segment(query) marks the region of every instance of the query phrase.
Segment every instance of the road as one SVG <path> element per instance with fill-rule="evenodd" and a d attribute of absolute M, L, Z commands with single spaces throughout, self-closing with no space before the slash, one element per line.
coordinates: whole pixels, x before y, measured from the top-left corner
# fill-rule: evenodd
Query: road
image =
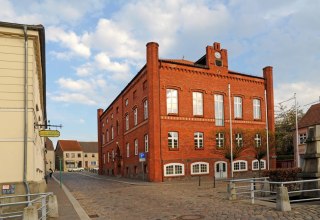
<path fill-rule="evenodd" d="M 320 219 L 320 211 L 319 206 L 320 202 L 315 202 L 310 205 L 293 205 L 291 212 L 281 212 L 275 210 L 275 204 L 264 205 L 258 204 L 252 205 L 248 202 L 243 200 L 231 201 L 227 200 L 226 185 L 224 182 L 218 182 L 214 189 L 212 182 L 203 182 L 199 188 L 198 182 L 152 183 L 102 176 L 86 172 L 81 172 L 77 173 L 62 173 L 63 182 L 78 201 L 83 208 L 92 219 L 121 220 L 164 220 L 219 219 Z M 58 173 L 55 174 L 58 179 Z"/>

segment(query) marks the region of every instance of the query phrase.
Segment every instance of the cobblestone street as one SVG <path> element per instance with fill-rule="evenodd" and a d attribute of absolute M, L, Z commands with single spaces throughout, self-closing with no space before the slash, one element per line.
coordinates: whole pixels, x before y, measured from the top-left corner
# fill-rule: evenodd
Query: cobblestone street
<path fill-rule="evenodd" d="M 116 178 L 111 178 L 85 172 L 79 173 L 62 173 L 63 182 L 92 219 L 129 220 L 147 219 L 158 220 L 175 219 L 179 220 L 202 219 L 320 219 L 320 211 L 319 206 L 320 202 L 315 202 L 312 204 L 292 205 L 292 211 L 288 212 L 275 211 L 275 204 L 270 203 L 267 205 L 256 204 L 252 205 L 247 201 L 230 201 L 226 199 L 226 183 L 222 182 L 217 182 L 215 189 L 212 182 L 203 182 L 199 188 L 197 181 L 185 183 L 181 182 L 167 183 L 152 183 Z M 59 178 L 58 172 L 54 175 Z"/>

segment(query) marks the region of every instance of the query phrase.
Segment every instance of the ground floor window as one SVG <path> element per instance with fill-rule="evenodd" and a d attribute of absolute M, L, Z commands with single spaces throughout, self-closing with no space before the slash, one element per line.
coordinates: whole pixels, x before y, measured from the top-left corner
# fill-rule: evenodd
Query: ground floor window
<path fill-rule="evenodd" d="M 245 171 L 249 170 L 247 168 L 247 161 L 242 160 L 238 160 L 238 161 L 233 162 L 233 171 Z"/>
<path fill-rule="evenodd" d="M 96 161 L 91 161 L 91 166 L 96 166 L 97 165 Z"/>
<path fill-rule="evenodd" d="M 208 174 L 209 172 L 209 163 L 203 162 L 195 162 L 197 163 L 192 163 L 191 166 L 191 174 Z"/>
<path fill-rule="evenodd" d="M 184 175 L 184 164 L 178 163 L 172 163 L 164 165 L 164 176 L 179 176 Z"/>
<path fill-rule="evenodd" d="M 252 160 L 252 170 L 259 170 L 259 161 L 258 160 L 254 160 L 253 162 Z M 266 169 L 266 161 L 264 160 L 260 160 L 260 164 L 261 170 L 264 169 Z"/>

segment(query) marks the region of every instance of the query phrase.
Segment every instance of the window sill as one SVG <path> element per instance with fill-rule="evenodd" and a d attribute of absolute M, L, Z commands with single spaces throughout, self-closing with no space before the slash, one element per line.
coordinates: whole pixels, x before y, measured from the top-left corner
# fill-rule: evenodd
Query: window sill
<path fill-rule="evenodd" d="M 202 115 L 193 115 L 193 117 L 198 118 L 204 118 L 204 116 Z"/>
<path fill-rule="evenodd" d="M 178 113 L 167 113 L 168 116 L 178 116 Z"/>
<path fill-rule="evenodd" d="M 234 120 L 243 120 L 243 118 L 234 118 Z"/>
<path fill-rule="evenodd" d="M 179 151 L 179 148 L 168 148 L 170 152 L 171 151 Z"/>
<path fill-rule="evenodd" d="M 254 119 L 254 121 L 262 121 L 261 117 L 260 119 Z"/>
<path fill-rule="evenodd" d="M 204 150 L 204 147 L 199 148 L 195 147 L 195 150 Z"/>

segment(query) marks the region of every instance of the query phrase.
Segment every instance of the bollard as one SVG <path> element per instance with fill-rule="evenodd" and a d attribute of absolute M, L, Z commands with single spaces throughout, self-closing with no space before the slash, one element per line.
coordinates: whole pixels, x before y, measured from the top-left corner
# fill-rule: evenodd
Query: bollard
<path fill-rule="evenodd" d="M 25 207 L 23 211 L 23 220 L 33 220 L 38 219 L 38 213 L 36 207 L 34 205 L 30 205 L 32 206 Z"/>
<path fill-rule="evenodd" d="M 59 217 L 58 210 L 58 204 L 56 195 L 49 195 L 48 204 L 48 217 L 54 218 L 58 218 Z"/>
<path fill-rule="evenodd" d="M 236 192 L 235 183 L 229 183 L 228 186 L 228 190 L 227 188 L 228 194 L 228 199 L 231 200 L 236 200 Z"/>
<path fill-rule="evenodd" d="M 270 196 L 270 185 L 269 181 L 265 178 L 263 184 L 261 188 L 262 192 L 261 191 L 261 196 L 264 197 Z"/>
<path fill-rule="evenodd" d="M 289 198 L 288 191 L 287 187 L 281 186 L 277 188 L 276 206 L 276 209 L 279 211 L 291 211 L 291 207 Z"/>
<path fill-rule="evenodd" d="M 199 174 L 198 179 L 199 177 L 198 186 L 201 186 L 201 176 Z"/>
<path fill-rule="evenodd" d="M 214 175 L 213 180 L 213 186 L 215 189 L 216 185 L 216 179 Z"/>

